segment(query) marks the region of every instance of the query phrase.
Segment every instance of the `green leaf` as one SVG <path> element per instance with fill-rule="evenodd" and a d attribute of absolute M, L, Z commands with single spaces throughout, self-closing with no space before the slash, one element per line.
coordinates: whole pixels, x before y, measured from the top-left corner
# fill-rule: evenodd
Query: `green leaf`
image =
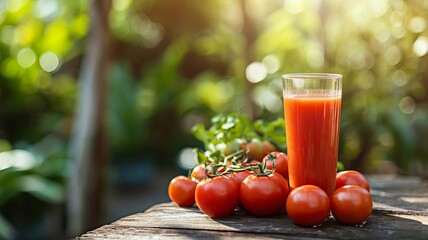
<path fill-rule="evenodd" d="M 15 234 L 13 227 L 0 213 L 0 239 L 13 239 L 13 238 Z"/>
<path fill-rule="evenodd" d="M 206 164 L 204 163 L 208 162 L 208 158 L 204 153 L 204 152 L 197 148 L 194 148 L 194 152 L 198 155 L 195 156 L 197 156 L 197 160 L 199 164 Z"/>
<path fill-rule="evenodd" d="M 64 194 L 62 185 L 50 180 L 34 175 L 24 176 L 19 179 L 19 185 L 23 192 L 27 192 L 37 198 L 43 201 L 50 203 L 58 203 L 64 200 Z"/>
<path fill-rule="evenodd" d="M 255 138 L 258 139 L 267 140 L 276 146 L 280 150 L 285 150 L 285 137 L 284 120 L 283 118 L 279 118 L 271 122 L 260 120 L 254 122 L 245 115 L 237 113 L 232 113 L 228 115 L 221 114 L 214 117 L 210 120 L 212 124 L 207 130 L 203 124 L 198 124 L 193 127 L 192 131 L 195 137 L 204 143 L 205 152 L 199 150 L 200 154 L 204 153 L 204 157 L 200 157 L 198 158 L 200 162 L 204 162 L 209 161 L 217 163 L 222 162 L 224 159 L 226 150 L 231 150 L 231 146 L 238 140 L 248 141 Z"/>
<path fill-rule="evenodd" d="M 235 127 L 236 125 L 236 123 L 232 122 L 228 122 L 222 125 L 222 127 L 223 130 L 229 130 Z"/>
<path fill-rule="evenodd" d="M 254 126 L 255 130 L 261 133 L 265 133 L 266 132 L 266 128 L 265 123 L 263 120 L 257 120 L 254 124 Z"/>
<path fill-rule="evenodd" d="M 345 168 L 342 162 L 340 161 L 338 161 L 337 164 L 337 172 L 340 172 L 344 170 Z"/>
<path fill-rule="evenodd" d="M 208 132 L 203 124 L 198 124 L 194 126 L 193 125 L 192 130 L 191 128 L 193 134 L 197 139 L 201 141 L 206 145 L 209 141 L 210 136 Z"/>
<path fill-rule="evenodd" d="M 15 168 L 10 168 L 6 169 L 0 170 L 0 180 L 1 184 L 0 191 L 0 206 L 1 206 L 8 201 L 16 196 L 20 191 L 19 187 L 16 180 L 20 178 L 24 173 L 23 171 L 18 171 L 17 172 Z"/>

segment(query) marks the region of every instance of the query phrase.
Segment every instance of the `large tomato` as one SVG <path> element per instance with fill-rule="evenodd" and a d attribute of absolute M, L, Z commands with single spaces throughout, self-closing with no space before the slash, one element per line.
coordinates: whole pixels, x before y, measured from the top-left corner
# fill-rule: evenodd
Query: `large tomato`
<path fill-rule="evenodd" d="M 205 179 L 198 183 L 195 193 L 196 204 L 201 211 L 210 217 L 214 218 L 225 217 L 231 214 L 238 205 L 239 203 L 239 186 L 235 180 L 229 176 L 220 176 L 218 177 Z"/>
<path fill-rule="evenodd" d="M 370 192 L 370 188 L 368 180 L 360 173 L 356 171 L 352 170 L 346 170 L 348 171 L 344 171 L 337 173 L 336 178 L 336 189 L 338 189 L 344 186 L 349 185 L 355 185 L 360 186 L 364 188 L 368 191 Z"/>
<path fill-rule="evenodd" d="M 288 179 L 288 159 L 286 154 L 281 152 L 272 152 L 270 153 L 264 157 L 262 163 L 266 164 L 266 168 L 271 170 L 273 168 L 272 165 L 272 161 L 274 161 L 275 169 L 276 172 L 280 174 L 286 179 Z"/>
<path fill-rule="evenodd" d="M 252 214 L 259 216 L 271 216 L 280 212 L 284 207 L 287 196 L 289 192 L 288 184 L 286 180 L 279 174 L 274 172 L 274 173 L 264 176 L 251 175 L 246 178 L 242 183 L 240 189 L 240 193 L 241 203 L 245 210 Z"/>
<path fill-rule="evenodd" d="M 197 184 L 198 183 L 184 176 L 177 176 L 170 182 L 168 190 L 168 194 L 171 200 L 179 206 L 184 207 L 188 207 L 192 206 L 195 202 L 195 191 Z"/>
<path fill-rule="evenodd" d="M 193 169 L 191 173 L 192 179 L 198 182 L 206 178 L 205 166 L 204 164 L 200 164 L 193 168 Z"/>
<path fill-rule="evenodd" d="M 296 188 L 291 191 L 287 199 L 286 204 L 286 209 L 287 213 L 290 218 L 296 225 L 305 226 L 316 226 L 322 224 L 327 217 L 329 216 L 330 212 L 330 203 L 328 195 L 320 188 L 316 186 L 312 185 L 305 185 Z"/>
<path fill-rule="evenodd" d="M 336 190 L 333 195 L 331 201 L 331 209 L 333 215 L 337 221 L 343 224 L 352 224 L 354 225 L 361 224 L 366 221 L 371 214 L 373 205 L 371 196 L 369 192 L 364 188 L 359 186 L 353 185 L 347 185 Z"/>

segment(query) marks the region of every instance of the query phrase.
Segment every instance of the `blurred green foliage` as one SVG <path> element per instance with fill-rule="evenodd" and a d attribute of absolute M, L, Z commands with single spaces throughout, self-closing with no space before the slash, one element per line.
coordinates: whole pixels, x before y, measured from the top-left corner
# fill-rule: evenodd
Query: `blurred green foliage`
<path fill-rule="evenodd" d="M 22 232 L 19 236 L 16 231 L 4 217 L 5 216 L 14 220 L 20 219 L 20 228 L 25 224 L 36 224 L 41 220 L 39 217 L 29 218 L 29 212 L 43 215 L 44 209 L 48 208 L 48 204 L 59 204 L 63 202 L 65 198 L 64 180 L 67 174 L 65 143 L 55 136 L 49 135 L 33 145 L 23 145 L 17 146 L 21 149 L 4 149 L 0 154 L 0 210 L 4 215 L 0 214 L 0 238 L 4 238 L 9 239 L 15 237 L 23 237 Z M 26 204 L 18 208 L 14 205 L 12 200 L 17 201 L 24 201 Z M 39 206 L 36 211 L 30 207 L 33 205 Z M 26 234 L 32 235 L 35 232 L 30 232 Z"/>
<path fill-rule="evenodd" d="M 214 0 L 201 3 L 197 0 L 153 0 L 147 1 L 113 0 L 110 22 L 112 33 L 111 57 L 112 65 L 109 84 L 108 126 L 112 154 L 153 155 L 157 162 L 170 166 L 177 152 L 184 147 L 200 144 L 191 135 L 191 127 L 198 123 L 209 124 L 209 119 L 218 113 L 247 112 L 255 119 L 272 120 L 283 114 L 281 98 L 281 74 L 292 72 L 336 72 L 344 75 L 340 152 L 340 159 L 345 167 L 374 172 L 384 169 L 392 163 L 399 168 L 399 173 L 428 174 L 428 46 L 428 0 L 325 1 L 273 0 Z M 75 104 L 77 79 L 89 26 L 88 7 L 87 1 L 45 0 L 0 0 L 0 134 L 0 151 L 31 147 L 52 134 L 62 143 L 67 143 Z M 15 180 L 30 176 L 58 184 L 62 184 L 64 176 L 57 167 L 53 175 L 45 175 L 34 169 L 23 171 L 9 166 L 0 170 L 0 176 L 14 176 Z M 41 152 L 41 162 L 51 162 L 48 147 Z M 0 231 L 5 228 L 4 219 L 0 217 Z M 0 195 L 0 202 L 14 200 Z M 13 193 L 26 192 L 17 186 Z M 50 199 L 35 196 L 45 203 Z M 65 156 L 66 146 L 59 151 Z M 5 186 L 2 180 L 0 190 Z"/>
<path fill-rule="evenodd" d="M 253 149 L 261 150 L 261 154 L 266 154 L 262 151 L 271 151 L 276 150 L 283 151 L 286 149 L 285 128 L 284 118 L 280 117 L 274 121 L 252 120 L 243 114 L 234 113 L 227 115 L 220 114 L 211 119 L 211 125 L 208 129 L 201 123 L 192 127 L 192 132 L 195 137 L 203 143 L 204 149 L 195 148 L 194 150 L 197 154 L 198 163 L 207 165 L 208 162 L 217 163 L 222 163 L 235 157 L 239 156 L 249 162 L 255 159 L 250 159 L 251 156 L 261 155 Z M 247 152 L 243 155 L 244 152 L 236 153 L 243 150 Z M 251 148 L 253 152 L 250 149 L 249 144 L 253 145 Z"/>

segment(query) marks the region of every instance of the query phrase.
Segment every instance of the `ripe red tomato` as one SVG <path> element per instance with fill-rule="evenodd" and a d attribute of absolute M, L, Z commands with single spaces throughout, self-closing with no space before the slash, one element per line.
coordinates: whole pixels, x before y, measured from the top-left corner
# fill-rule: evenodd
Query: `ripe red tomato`
<path fill-rule="evenodd" d="M 364 188 L 359 186 L 353 185 L 347 185 L 336 190 L 333 195 L 331 201 L 331 209 L 333 215 L 337 221 L 343 224 L 350 224 L 354 225 L 361 224 L 366 221 L 371 214 L 373 205 L 371 196 L 369 192 Z"/>
<path fill-rule="evenodd" d="M 336 190 L 342 187 L 342 186 L 351 185 L 355 185 L 360 186 L 364 188 L 368 191 L 370 192 L 370 188 L 368 180 L 360 173 L 356 171 L 350 170 L 346 171 L 344 171 L 337 173 L 336 178 Z"/>
<path fill-rule="evenodd" d="M 272 165 L 272 159 L 274 160 L 275 170 L 276 172 L 280 174 L 286 179 L 288 179 L 288 158 L 286 154 L 281 152 L 272 152 L 267 155 L 264 158 L 262 163 L 265 164 L 266 162 L 266 168 L 271 170 L 273 168 Z"/>
<path fill-rule="evenodd" d="M 266 154 L 277 150 L 275 146 L 273 144 L 266 140 L 262 142 L 262 141 L 256 138 L 254 138 L 246 145 L 248 152 L 249 150 L 248 157 L 249 159 L 256 160 L 260 162 L 261 162 Z"/>
<path fill-rule="evenodd" d="M 289 192 L 288 184 L 286 180 L 279 174 L 275 172 L 271 174 L 266 176 L 261 176 L 251 175 L 246 178 L 242 183 L 240 189 L 240 197 L 241 203 L 245 210 L 252 214 L 259 216 L 271 216 L 276 214 L 280 212 L 284 207 L 287 196 Z"/>
<path fill-rule="evenodd" d="M 168 194 L 171 200 L 179 206 L 184 207 L 188 207 L 192 206 L 195 202 L 195 191 L 197 184 L 198 183 L 184 176 L 178 176 L 174 178 L 173 178 L 169 185 L 168 192 Z"/>
<path fill-rule="evenodd" d="M 229 176 L 219 176 L 221 177 L 209 178 L 205 179 L 198 183 L 195 193 L 196 203 L 199 209 L 204 213 L 210 217 L 215 218 L 225 217 L 231 214 L 238 205 L 239 203 L 239 187 L 235 180 Z"/>
<path fill-rule="evenodd" d="M 243 150 L 247 150 L 247 143 L 245 140 L 238 138 L 236 139 L 235 139 L 227 145 L 223 152 L 225 156 L 231 155 L 232 154 L 242 149 Z"/>
<path fill-rule="evenodd" d="M 266 140 L 262 142 L 263 148 L 264 155 L 265 154 L 272 152 L 277 151 L 276 147 L 270 142 Z"/>
<path fill-rule="evenodd" d="M 328 195 L 320 188 L 316 186 L 312 185 L 306 185 L 295 188 L 291 191 L 287 199 L 286 204 L 286 210 L 290 218 L 296 225 L 305 226 L 314 226 L 322 224 L 325 219 L 329 216 L 330 210 L 330 201 Z"/>
<path fill-rule="evenodd" d="M 193 168 L 193 169 L 191 173 L 192 179 L 198 182 L 206 178 L 207 177 L 205 171 L 205 166 L 204 164 L 200 164 Z"/>
<path fill-rule="evenodd" d="M 263 145 L 263 143 L 258 139 L 254 138 L 247 144 L 248 152 L 249 150 L 248 157 L 249 159 L 256 160 L 260 162 L 261 162 L 263 158 L 266 154 L 266 152 L 264 152 Z"/>
<path fill-rule="evenodd" d="M 235 172 L 231 174 L 231 177 L 238 183 L 239 187 L 241 184 L 247 176 L 251 175 L 251 173 L 247 171 L 242 171 L 240 172 Z"/>

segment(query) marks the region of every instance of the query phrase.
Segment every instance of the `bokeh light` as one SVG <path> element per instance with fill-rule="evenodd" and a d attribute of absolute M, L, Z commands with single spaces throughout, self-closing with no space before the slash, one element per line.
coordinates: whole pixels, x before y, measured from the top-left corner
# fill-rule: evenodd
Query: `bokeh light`
<path fill-rule="evenodd" d="M 191 148 L 185 148 L 181 150 L 178 155 L 178 165 L 183 169 L 189 170 L 196 166 L 198 164 L 195 151 Z"/>
<path fill-rule="evenodd" d="M 393 45 L 388 47 L 385 52 L 385 59 L 387 63 L 391 65 L 395 65 L 399 63 L 401 59 L 401 54 L 400 49 L 396 46 Z"/>
<path fill-rule="evenodd" d="M 415 102 L 413 98 L 409 96 L 405 96 L 407 97 L 402 98 L 399 104 L 399 108 L 401 112 L 408 115 L 413 113 L 414 112 L 416 107 Z"/>
<path fill-rule="evenodd" d="M 270 112 L 275 114 L 279 114 L 282 113 L 283 109 L 282 102 L 281 98 L 279 97 L 277 93 L 267 86 L 260 86 L 256 88 L 255 89 L 252 96 L 253 101 L 260 107 L 263 109 L 265 109 Z"/>
<path fill-rule="evenodd" d="M 264 64 L 263 64 L 259 62 L 254 62 L 250 64 L 249 64 L 246 69 L 246 76 L 247 80 L 253 83 L 257 83 L 265 79 L 267 75 L 267 70 Z"/>
<path fill-rule="evenodd" d="M 5 0 L 6 2 L 5 6 L 8 11 L 11 12 L 16 12 L 20 10 L 26 3 L 29 0 Z"/>
<path fill-rule="evenodd" d="M 262 63 L 263 64 L 265 68 L 267 73 L 274 73 L 278 71 L 280 67 L 280 62 L 279 58 L 274 55 L 267 55 L 267 56 L 263 58 Z"/>
<path fill-rule="evenodd" d="M 37 1 L 34 8 L 35 15 L 40 18 L 50 18 L 54 17 L 58 10 L 59 6 L 58 1 L 54 0 L 37 0 Z"/>
<path fill-rule="evenodd" d="M 57 69 L 59 65 L 59 59 L 57 55 L 55 53 L 51 52 L 46 52 L 41 55 L 39 61 L 40 66 L 43 70 L 47 72 L 51 72 Z"/>
<path fill-rule="evenodd" d="M 24 48 L 20 50 L 17 55 L 17 60 L 19 65 L 24 68 L 28 68 L 32 66 L 36 60 L 36 56 L 34 52 L 31 48 Z"/>
<path fill-rule="evenodd" d="M 408 82 L 409 80 L 407 75 L 405 71 L 401 70 L 396 70 L 393 74 L 392 78 L 392 82 L 398 87 L 400 87 L 405 86 Z"/>
<path fill-rule="evenodd" d="M 412 47 L 413 51 L 416 55 L 416 56 L 421 57 L 428 53 L 428 37 L 424 36 L 421 36 L 417 38 L 417 39 L 414 43 Z"/>
<path fill-rule="evenodd" d="M 12 167 L 17 168 L 21 170 L 26 170 L 32 168 L 37 162 L 37 161 L 33 155 L 29 152 L 25 150 L 10 150 L 12 151 L 1 152 L 0 155 L 0 170 L 1 170 Z"/>
<path fill-rule="evenodd" d="M 426 20 L 422 17 L 418 16 L 411 18 L 411 19 L 409 23 L 408 27 L 411 31 L 415 33 L 419 33 L 423 32 L 426 28 Z"/>
<path fill-rule="evenodd" d="M 285 0 L 284 3 L 284 7 L 288 13 L 295 15 L 300 13 L 304 10 L 303 1 L 297 0 Z"/>
<path fill-rule="evenodd" d="M 112 2 L 112 6 L 113 10 L 118 11 L 124 11 L 129 8 L 130 4 L 131 4 L 131 0 L 113 0 Z"/>

